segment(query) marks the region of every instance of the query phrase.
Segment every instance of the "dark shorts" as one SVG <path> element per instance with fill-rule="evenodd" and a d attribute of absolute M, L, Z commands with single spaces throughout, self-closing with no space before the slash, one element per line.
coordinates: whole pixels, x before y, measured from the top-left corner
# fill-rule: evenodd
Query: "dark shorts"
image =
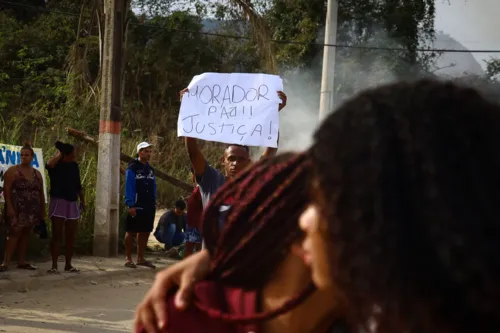
<path fill-rule="evenodd" d="M 136 211 L 137 213 L 135 217 L 128 215 L 125 223 L 125 231 L 132 233 L 150 233 L 153 231 L 155 218 L 155 210 L 151 211 L 147 211 L 142 209 L 137 209 Z"/>

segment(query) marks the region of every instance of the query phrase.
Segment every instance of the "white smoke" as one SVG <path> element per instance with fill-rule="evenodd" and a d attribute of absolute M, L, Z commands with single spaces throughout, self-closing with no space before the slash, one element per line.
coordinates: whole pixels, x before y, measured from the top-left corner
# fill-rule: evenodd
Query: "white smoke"
<path fill-rule="evenodd" d="M 280 113 L 280 137 L 279 148 L 280 152 L 289 151 L 304 151 L 311 145 L 313 135 L 319 123 L 319 109 L 322 51 L 316 60 L 319 66 L 314 70 L 302 68 L 289 71 L 282 75 L 284 82 L 284 91 L 288 96 L 287 106 Z M 397 79 L 393 70 L 393 64 L 387 54 L 377 53 L 368 57 L 364 51 L 356 52 L 351 52 L 348 58 L 342 56 L 341 51 L 337 50 L 337 54 L 335 74 L 335 84 L 339 90 L 349 85 L 350 91 L 346 97 L 351 97 L 362 90 L 372 87 L 393 82 Z M 390 47 L 397 47 L 394 42 L 381 33 L 370 40 L 370 45 L 374 45 Z M 341 102 L 338 95 L 334 103 L 338 106 Z M 319 38 L 325 33 L 321 32 Z"/>

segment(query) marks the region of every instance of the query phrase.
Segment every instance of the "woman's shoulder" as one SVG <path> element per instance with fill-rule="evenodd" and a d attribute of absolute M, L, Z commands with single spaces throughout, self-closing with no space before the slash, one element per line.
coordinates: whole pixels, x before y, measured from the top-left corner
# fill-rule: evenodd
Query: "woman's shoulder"
<path fill-rule="evenodd" d="M 3 176 L 5 177 L 9 177 L 14 178 L 18 175 L 19 171 L 18 170 L 18 165 L 13 165 L 15 166 L 10 166 L 5 172 Z"/>
<path fill-rule="evenodd" d="M 35 171 L 35 173 L 37 177 L 40 181 L 43 181 L 43 176 L 40 170 L 36 169 L 34 169 Z"/>

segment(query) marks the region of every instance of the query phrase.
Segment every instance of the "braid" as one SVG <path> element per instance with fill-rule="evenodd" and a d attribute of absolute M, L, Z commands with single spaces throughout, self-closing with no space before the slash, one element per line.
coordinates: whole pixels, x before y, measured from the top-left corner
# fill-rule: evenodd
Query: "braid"
<path fill-rule="evenodd" d="M 225 183 L 212 199 L 203 214 L 203 236 L 208 250 L 212 258 L 210 279 L 218 281 L 228 286 L 238 287 L 247 290 L 262 289 L 270 279 L 275 270 L 288 254 L 290 246 L 303 235 L 297 222 L 308 203 L 308 188 L 310 164 L 308 155 L 289 153 L 263 160 L 243 171 L 234 179 Z M 267 313 L 259 314 L 250 318 L 235 318 L 230 315 L 207 309 L 201 303 L 197 306 L 210 315 L 223 319 L 241 321 L 250 321 L 265 320 L 290 310 L 310 295 L 315 287 L 309 285 L 301 294 L 289 301 L 280 308 Z M 218 221 L 220 214 L 219 207 L 229 199 L 234 199 L 223 227 L 220 231 Z"/>

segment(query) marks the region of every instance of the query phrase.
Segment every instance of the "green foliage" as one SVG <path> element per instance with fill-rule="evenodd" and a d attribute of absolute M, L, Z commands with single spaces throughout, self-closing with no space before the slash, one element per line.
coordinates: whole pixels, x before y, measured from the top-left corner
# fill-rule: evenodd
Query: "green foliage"
<path fill-rule="evenodd" d="M 87 253 L 92 249 L 97 157 L 95 148 L 75 141 L 65 135 L 64 127 L 73 127 L 98 136 L 99 116 L 100 58 L 99 37 L 96 20 L 92 19 L 92 9 L 84 6 L 80 22 L 77 15 L 65 15 L 54 12 L 42 13 L 35 16 L 27 23 L 18 19 L 13 12 L 0 12 L 0 142 L 19 144 L 26 140 L 43 149 L 46 160 L 54 153 L 53 143 L 58 139 L 76 143 L 81 174 L 87 200 L 87 209 L 81 220 L 77 242 L 77 252 Z M 183 142 L 176 137 L 176 126 L 179 104 L 179 91 L 186 86 L 194 75 L 208 71 L 255 71 L 259 61 L 251 44 L 247 42 L 216 38 L 181 31 L 199 31 L 203 28 L 202 18 L 183 11 L 173 11 L 167 16 L 152 16 L 143 20 L 131 14 L 128 32 L 125 59 L 122 137 L 122 152 L 135 156 L 135 146 L 139 141 L 146 140 L 153 142 L 156 148 L 151 162 L 156 167 L 180 179 L 190 182 L 189 165 Z M 188 194 L 159 179 L 158 196 L 160 206 L 169 207 L 180 197 Z M 82 1 L 50 1 L 50 8 L 60 11 L 78 13 Z M 217 166 L 220 155 L 219 145 L 207 143 L 203 149 L 210 163 Z"/>
<path fill-rule="evenodd" d="M 188 158 L 182 141 L 177 138 L 176 129 L 179 104 L 179 91 L 186 86 L 194 75 L 204 72 L 261 72 L 273 67 L 273 61 L 277 60 L 281 73 L 290 84 L 300 83 L 300 89 L 319 95 L 322 47 L 311 43 L 322 42 L 326 12 L 326 0 L 133 0 L 132 7 L 142 11 L 144 15 L 129 13 L 123 79 L 122 152 L 134 156 L 136 143 L 145 140 L 151 141 L 155 147 L 152 163 L 155 167 L 185 181 L 191 181 Z M 47 8 L 58 12 L 38 12 L 17 10 L 0 10 L 0 142 L 20 144 L 26 139 L 44 150 L 46 160 L 54 151 L 53 143 L 58 139 L 75 142 L 65 135 L 64 128 L 68 126 L 98 136 L 99 112 L 101 43 L 98 22 L 102 22 L 102 8 L 94 5 L 99 2 L 80 0 L 54 0 L 47 2 Z M 434 2 L 430 0 L 394 1 L 340 0 L 338 39 L 340 44 L 402 47 L 405 51 L 391 52 L 338 48 L 337 53 L 336 84 L 339 96 L 348 96 L 372 79 L 374 83 L 385 75 L 403 76 L 424 70 L 434 55 L 423 56 L 415 50 L 433 37 Z M 82 218 L 78 240 L 78 252 L 89 252 L 92 247 L 97 156 L 95 148 L 85 144 L 77 143 L 78 155 L 88 206 Z M 158 197 L 160 205 L 170 207 L 174 201 L 186 193 L 160 180 Z M 205 142 L 202 148 L 211 165 L 218 165 L 221 152 L 220 145 Z M 223 38 L 198 34 L 207 27 L 224 35 L 249 36 L 252 40 Z M 299 41 L 304 44 L 271 44 L 267 39 Z M 488 68 L 492 78 L 498 72 L 498 62 Z"/>
<path fill-rule="evenodd" d="M 401 1 L 384 0 L 375 2 L 368 0 L 338 1 L 338 17 L 337 44 L 344 45 L 401 48 L 403 51 L 372 50 L 340 47 L 336 49 L 336 63 L 335 78 L 337 103 L 368 85 L 373 85 L 395 77 L 412 77 L 427 69 L 436 54 L 420 54 L 416 51 L 418 47 L 428 45 L 434 36 L 434 19 L 435 9 L 433 0 Z M 297 68 L 302 68 L 301 72 L 307 72 L 310 89 L 320 90 L 323 47 L 311 43 L 324 42 L 324 30 L 326 14 L 326 0 L 272 0 L 266 15 L 276 40 L 291 40 L 307 44 L 288 44 L 280 45 L 277 55 L 282 69 L 293 80 Z"/>
<path fill-rule="evenodd" d="M 336 51 L 335 88 L 338 102 L 362 88 L 395 78 L 413 77 L 427 71 L 437 54 L 417 52 L 418 47 L 428 47 L 434 38 L 434 21 L 435 9 L 433 0 L 400 1 L 386 0 L 379 1 L 363 0 L 338 1 L 338 20 L 337 43 L 344 45 L 400 48 L 402 51 L 371 50 L 339 47 Z M 262 17 L 265 23 L 258 29 L 248 29 L 243 33 L 253 39 L 256 51 L 265 62 L 260 67 L 269 71 L 274 68 L 273 61 L 277 59 L 280 74 L 290 82 L 301 81 L 303 87 L 312 91 L 319 91 L 320 87 L 323 49 L 324 33 L 327 0 L 193 0 L 199 13 L 208 13 L 216 18 L 255 22 L 255 16 Z M 137 0 L 158 9 L 158 0 Z M 295 43 L 270 43 L 269 39 L 280 41 L 292 41 Z M 269 52 L 273 53 L 274 60 L 264 56 Z"/>
<path fill-rule="evenodd" d="M 56 14 L 41 15 L 30 24 L 25 25 L 3 12 L 0 12 L 1 39 L 0 68 L 0 109 L 3 118 L 8 120 L 24 118 L 30 122 L 30 126 L 49 126 L 54 125 L 58 116 L 57 111 L 64 107 L 67 94 L 65 82 L 67 77 L 64 68 L 65 62 L 69 47 L 74 39 L 74 19 Z"/>
<path fill-rule="evenodd" d="M 487 63 L 487 68 L 486 73 L 488 78 L 494 81 L 499 82 L 500 70 L 500 58 L 491 58 Z"/>

